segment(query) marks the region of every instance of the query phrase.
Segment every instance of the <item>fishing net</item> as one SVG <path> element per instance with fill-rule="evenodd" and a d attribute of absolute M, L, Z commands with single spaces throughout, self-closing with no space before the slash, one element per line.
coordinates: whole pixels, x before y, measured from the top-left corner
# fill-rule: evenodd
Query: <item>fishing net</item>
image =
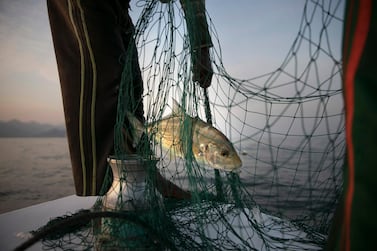
<path fill-rule="evenodd" d="M 296 37 L 279 67 L 260 75 L 241 79 L 231 76 L 225 68 L 222 60 L 221 41 L 210 16 L 206 14 L 213 45 L 210 50 L 214 74 L 211 86 L 205 90 L 192 81 L 192 51 L 189 31 L 197 24 L 185 24 L 185 15 L 178 1 L 165 3 L 155 0 L 137 2 L 143 10 L 135 26 L 135 38 L 144 86 L 143 103 L 146 126 L 141 140 L 134 144 L 138 150 L 131 160 L 143 165 L 141 188 L 143 201 L 132 206 L 132 210 L 122 208 L 127 202 L 122 195 L 117 198 L 112 210 L 103 209 L 108 197 L 100 197 L 92 210 L 64 217 L 56 222 L 67 222 L 54 236 L 43 236 L 45 249 L 152 250 L 318 250 L 324 247 L 334 211 L 342 190 L 342 166 L 345 153 L 344 130 L 344 115 L 341 85 L 341 72 L 340 39 L 332 35 L 342 27 L 343 1 L 306 1 Z M 238 153 L 243 163 L 239 171 L 216 170 L 197 162 L 192 151 L 193 138 L 192 121 L 197 117 L 225 134 Z M 116 128 L 114 166 L 119 172 L 120 190 L 126 190 L 132 176 L 132 168 L 123 167 L 123 161 L 130 159 L 125 152 L 124 125 L 128 123 L 129 114 L 137 105 L 137 101 L 131 99 L 134 67 L 131 52 L 122 58 L 125 65 L 121 84 Z M 179 158 L 173 149 L 163 149 L 160 141 L 154 137 L 158 132 L 159 126 L 150 131 L 146 127 L 154 125 L 173 112 L 174 100 L 179 104 L 179 133 L 174 134 L 185 155 Z M 156 187 L 156 173 L 192 194 L 190 199 L 180 200 L 163 197 Z M 86 214 L 82 223 L 72 224 L 68 220 Z M 107 188 L 113 182 L 114 170 L 109 172 Z M 187 15 L 196 15 L 188 7 Z"/>

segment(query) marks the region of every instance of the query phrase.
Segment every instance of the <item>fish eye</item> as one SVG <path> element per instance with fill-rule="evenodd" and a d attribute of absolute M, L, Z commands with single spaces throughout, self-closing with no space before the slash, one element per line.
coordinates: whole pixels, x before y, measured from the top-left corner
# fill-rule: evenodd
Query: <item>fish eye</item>
<path fill-rule="evenodd" d="M 229 151 L 225 149 L 223 149 L 220 153 L 221 156 L 226 157 L 229 155 Z"/>
<path fill-rule="evenodd" d="M 208 145 L 202 144 L 200 144 L 200 149 L 202 152 L 206 152 L 208 149 Z"/>

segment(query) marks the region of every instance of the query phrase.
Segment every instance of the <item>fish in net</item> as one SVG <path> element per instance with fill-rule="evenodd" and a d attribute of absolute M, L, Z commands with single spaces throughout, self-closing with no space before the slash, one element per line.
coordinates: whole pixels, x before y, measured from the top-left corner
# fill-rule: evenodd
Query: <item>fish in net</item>
<path fill-rule="evenodd" d="M 122 193 L 116 199 L 116 206 L 110 210 L 104 209 L 108 195 L 99 198 L 91 210 L 68 215 L 51 222 L 62 226 L 52 230 L 49 225 L 36 231 L 35 241 L 42 240 L 45 250 L 291 250 L 320 250 L 324 247 L 332 218 L 342 190 L 342 170 L 345 152 L 344 119 L 341 79 L 341 56 L 334 50 L 342 42 L 331 32 L 343 25 L 343 1 L 305 1 L 297 35 L 282 62 L 277 68 L 263 74 L 242 79 L 234 77 L 228 73 L 223 63 L 221 44 L 209 13 L 205 13 L 213 45 L 210 50 L 212 64 L 214 68 L 214 77 L 210 87 L 204 90 L 193 81 L 191 53 L 189 31 L 196 24 L 186 24 L 184 16 L 196 14 L 189 11 L 185 14 L 176 1 L 164 3 L 154 0 L 137 2 L 143 9 L 135 26 L 135 37 L 144 86 L 143 101 L 146 123 L 137 126 L 133 123 L 131 134 L 140 136 L 135 144 L 138 158 L 144 163 L 141 195 L 143 202 L 142 206 L 132 205 L 131 209 L 123 210 L 126 200 Z M 239 159 L 235 169 L 214 168 L 209 161 L 198 161 L 209 148 L 209 144 L 194 141 L 193 118 L 200 118 L 201 126 L 215 128 L 224 135 Z M 122 160 L 127 157 L 124 148 L 124 120 L 132 120 L 129 107 L 136 107 L 128 98 L 133 91 L 128 83 L 132 80 L 132 56 L 126 54 L 123 59 L 124 65 L 119 95 L 115 142 L 115 159 Z M 155 172 L 190 193 L 190 198 L 183 200 L 163 197 L 156 188 Z M 174 114 L 174 100 L 179 103 L 180 115 L 174 118 L 175 132 L 168 126 L 156 126 L 169 114 Z M 132 174 L 121 164 L 114 164 L 119 173 L 120 190 L 127 190 L 127 180 Z M 171 144 L 163 143 L 164 130 L 170 130 Z M 113 182 L 114 175 L 109 171 L 106 187 Z"/>

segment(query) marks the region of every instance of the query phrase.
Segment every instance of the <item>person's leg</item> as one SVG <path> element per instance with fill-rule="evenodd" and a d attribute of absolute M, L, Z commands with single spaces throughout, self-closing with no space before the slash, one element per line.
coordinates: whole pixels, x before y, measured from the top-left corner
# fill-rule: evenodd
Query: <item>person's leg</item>
<path fill-rule="evenodd" d="M 85 196 L 98 195 L 101 188 L 107 167 L 107 157 L 112 154 L 114 143 L 114 127 L 116 119 L 119 88 L 123 67 L 122 59 L 127 52 L 128 44 L 133 43 L 132 36 L 133 25 L 128 15 L 128 1 L 106 0 L 47 0 L 50 23 L 61 85 L 68 140 L 76 191 L 77 195 Z M 137 87 L 132 98 L 139 100 L 142 94 L 142 86 L 140 72 L 138 65 L 134 65 L 135 72 L 134 83 Z M 141 105 L 138 109 L 137 116 L 142 119 L 142 102 L 137 102 Z M 133 57 L 137 63 L 137 53 Z M 136 51 L 134 44 L 132 48 Z"/>
<path fill-rule="evenodd" d="M 377 5 L 372 0 L 349 0 L 346 5 L 343 41 L 343 68 L 344 74 L 343 83 L 345 103 L 346 132 L 347 154 L 345 162 L 345 176 L 343 197 L 339 204 L 329 237 L 327 250 L 376 250 L 375 244 L 377 219 L 376 215 L 377 209 L 377 160 L 376 156 L 377 148 L 377 101 L 376 97 L 377 89 L 377 77 L 376 73 L 377 65 L 377 51 L 374 47 L 377 43 Z"/>

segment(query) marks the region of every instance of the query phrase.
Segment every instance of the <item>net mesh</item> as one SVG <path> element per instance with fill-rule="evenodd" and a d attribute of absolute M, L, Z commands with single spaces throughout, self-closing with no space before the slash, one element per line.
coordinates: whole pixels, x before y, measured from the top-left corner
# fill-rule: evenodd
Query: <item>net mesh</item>
<path fill-rule="evenodd" d="M 146 129 L 152 125 L 153 130 L 144 129 L 144 136 L 138 144 L 138 155 L 147 160 L 145 190 L 144 196 L 147 206 L 139 210 L 115 211 L 100 215 L 93 215 L 89 224 L 76 231 L 70 230 L 57 238 L 47 237 L 44 242 L 45 248 L 69 250 L 76 249 L 123 250 L 152 250 L 156 249 L 179 250 L 317 250 L 323 248 L 335 208 L 342 189 L 342 168 L 345 152 L 344 129 L 344 115 L 341 84 L 341 57 L 338 51 L 341 41 L 333 36 L 334 30 L 342 27 L 343 1 L 306 1 L 296 38 L 279 67 L 267 73 L 242 79 L 236 78 L 228 73 L 223 63 L 220 41 L 211 17 L 206 13 L 213 46 L 210 50 L 214 74 L 211 86 L 205 90 L 192 81 L 190 42 L 183 12 L 178 1 L 163 3 L 156 0 L 138 1 L 143 10 L 135 26 L 135 38 L 144 86 L 143 102 Z M 239 172 L 216 170 L 197 162 L 192 151 L 193 138 L 192 121 L 197 117 L 224 133 L 239 154 L 243 163 Z M 131 85 L 134 69 L 131 52 L 123 57 L 125 66 L 120 91 L 115 143 L 115 155 L 120 159 L 124 154 L 124 124 L 128 116 L 127 111 L 133 111 L 137 105 L 136 101 L 129 98 L 133 91 Z M 183 149 L 183 157 L 176 156 L 176 149 L 163 149 L 162 142 L 153 138 L 162 127 L 153 127 L 173 112 L 174 100 L 180 104 L 179 133 L 174 134 Z M 156 189 L 156 172 L 191 194 L 191 199 L 182 201 L 163 198 Z M 102 212 L 103 196 L 93 208 L 92 212 Z M 196 15 L 189 12 L 185 15 Z"/>

